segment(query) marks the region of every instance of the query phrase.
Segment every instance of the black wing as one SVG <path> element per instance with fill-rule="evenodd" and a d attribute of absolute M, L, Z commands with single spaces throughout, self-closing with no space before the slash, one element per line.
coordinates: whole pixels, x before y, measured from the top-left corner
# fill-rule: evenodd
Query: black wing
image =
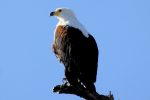
<path fill-rule="evenodd" d="M 67 35 L 65 37 L 62 41 L 62 47 L 63 53 L 62 60 L 65 66 L 68 66 L 68 64 L 70 68 L 68 69 L 73 69 L 72 73 L 73 72 L 76 73 L 78 77 L 81 81 L 87 81 L 93 83 L 96 81 L 97 70 L 98 56 L 98 50 L 97 45 L 93 36 L 89 35 L 89 37 L 88 38 L 83 35 L 81 31 L 77 29 L 72 27 L 68 27 Z"/>

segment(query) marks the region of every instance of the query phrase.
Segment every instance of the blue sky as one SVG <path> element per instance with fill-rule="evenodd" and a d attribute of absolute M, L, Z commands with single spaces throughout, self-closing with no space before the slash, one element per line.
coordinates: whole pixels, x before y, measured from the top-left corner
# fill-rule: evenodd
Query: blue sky
<path fill-rule="evenodd" d="M 58 7 L 66 7 L 71 8 L 75 12 L 77 16 L 80 21 L 95 38 L 97 42 L 99 49 L 99 66 L 97 79 L 96 86 L 98 92 L 103 94 L 107 94 L 111 90 L 115 97 L 115 100 L 149 100 L 150 98 L 149 92 L 150 88 L 150 17 L 150 5 L 149 7 L 150 1 L 148 0 L 81 0 L 21 0 L 1 0 L 0 3 L 0 100 L 63 100 L 61 99 L 70 100 L 81 100 L 80 98 L 72 95 L 60 95 L 52 93 L 52 88 L 56 85 L 62 83 L 63 73 L 64 68 L 58 61 L 54 55 L 51 49 L 53 38 L 53 31 L 57 22 L 57 18 L 49 17 L 49 13 Z"/>

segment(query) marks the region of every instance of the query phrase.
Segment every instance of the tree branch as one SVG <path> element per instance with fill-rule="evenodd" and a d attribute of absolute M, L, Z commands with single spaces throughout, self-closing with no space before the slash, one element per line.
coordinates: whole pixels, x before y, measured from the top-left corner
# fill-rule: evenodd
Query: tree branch
<path fill-rule="evenodd" d="M 58 85 L 54 87 L 53 91 L 54 93 L 65 94 L 73 94 L 81 97 L 85 99 L 86 100 L 114 100 L 114 98 L 112 94 L 111 95 L 111 91 L 108 96 L 98 94 L 96 91 L 96 93 L 94 92 L 92 93 L 81 85 L 77 87 L 74 87 L 68 84 L 64 84 L 62 85 Z"/>

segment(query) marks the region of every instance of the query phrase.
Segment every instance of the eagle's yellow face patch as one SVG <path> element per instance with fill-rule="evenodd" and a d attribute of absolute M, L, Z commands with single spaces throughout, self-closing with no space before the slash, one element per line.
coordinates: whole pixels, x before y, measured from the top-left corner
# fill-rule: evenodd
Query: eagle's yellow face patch
<path fill-rule="evenodd" d="M 54 13 L 54 16 L 59 16 L 62 10 L 61 9 L 57 9 Z"/>

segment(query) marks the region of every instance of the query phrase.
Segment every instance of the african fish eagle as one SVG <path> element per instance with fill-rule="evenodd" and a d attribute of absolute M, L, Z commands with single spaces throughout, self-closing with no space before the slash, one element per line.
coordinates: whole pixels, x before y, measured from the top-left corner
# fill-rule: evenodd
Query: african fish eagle
<path fill-rule="evenodd" d="M 95 86 L 94 84 L 96 81 L 97 72 L 98 62 L 98 48 L 95 40 L 93 37 L 84 27 L 78 20 L 72 10 L 71 10 L 67 8 L 57 8 L 56 10 L 50 13 L 50 16 L 55 16 L 59 21 L 54 32 L 54 40 L 52 48 L 57 58 L 62 62 L 65 67 L 65 76 L 68 81 L 72 86 L 76 86 L 79 84 L 81 84 L 90 91 L 92 92 L 96 92 Z"/>

